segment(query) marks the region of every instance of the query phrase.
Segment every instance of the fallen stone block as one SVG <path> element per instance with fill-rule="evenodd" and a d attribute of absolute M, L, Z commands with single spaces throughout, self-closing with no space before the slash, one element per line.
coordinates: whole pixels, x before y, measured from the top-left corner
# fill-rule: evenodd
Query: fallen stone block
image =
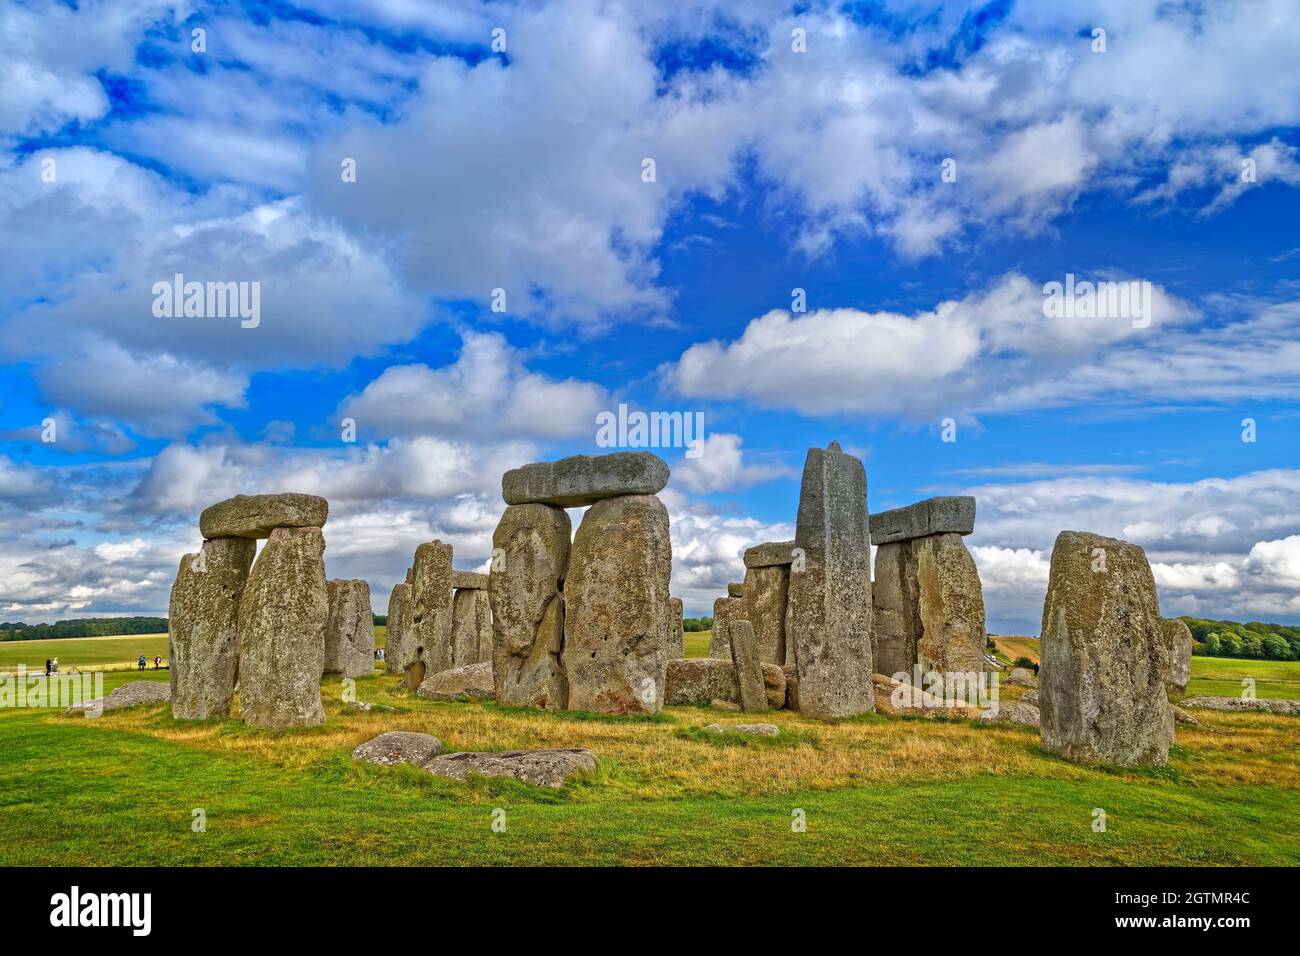
<path fill-rule="evenodd" d="M 382 765 L 409 764 L 421 767 L 431 758 L 442 752 L 443 744 L 437 737 L 424 733 L 401 731 L 385 732 L 358 746 L 351 754 L 352 759 Z"/>
<path fill-rule="evenodd" d="M 1028 687 L 1033 688 L 1037 686 L 1038 681 L 1031 670 L 1025 668 L 1017 667 L 1011 670 L 1004 682 L 1010 685 Z"/>
<path fill-rule="evenodd" d="M 1183 708 L 1246 712 L 1257 712 L 1292 715 L 1300 713 L 1300 700 L 1270 699 L 1261 698 L 1255 699 L 1246 699 L 1235 697 L 1197 696 L 1182 699 L 1179 703 Z"/>
<path fill-rule="evenodd" d="M 493 698 L 495 694 L 492 661 L 486 661 L 457 667 L 442 671 L 427 678 L 422 682 L 417 690 L 417 695 L 424 698 L 438 700 L 452 700 L 464 698 L 479 699 Z"/>
<path fill-rule="evenodd" d="M 167 683 L 159 681 L 137 681 L 122 684 L 103 698 L 69 707 L 65 712 L 70 715 L 83 712 L 87 717 L 96 716 L 99 712 L 126 708 L 144 704 L 167 702 L 170 698 L 170 689 Z"/>
<path fill-rule="evenodd" d="M 736 724 L 729 724 L 713 723 L 702 728 L 707 732 L 728 735 L 751 735 L 774 737 L 779 735 L 779 729 L 776 725 L 768 723 Z"/>
<path fill-rule="evenodd" d="M 1020 700 L 1018 701 L 999 701 L 996 707 L 991 707 L 981 712 L 979 718 L 982 722 L 997 723 L 1009 723 L 1038 728 L 1040 724 L 1040 711 L 1038 707 Z"/>
<path fill-rule="evenodd" d="M 423 769 L 433 775 L 464 781 L 471 773 L 488 777 L 511 777 L 536 786 L 560 788 L 573 774 L 596 771 L 596 756 L 590 749 L 548 749 L 496 752 L 461 752 L 436 756 L 424 763 Z"/>
<path fill-rule="evenodd" d="M 665 687 L 665 706 L 710 706 L 714 700 L 724 700 L 738 705 L 740 695 L 733 661 L 711 658 L 684 658 L 667 661 Z M 765 694 L 772 710 L 785 706 L 787 681 L 785 671 L 779 665 L 763 663 Z"/>

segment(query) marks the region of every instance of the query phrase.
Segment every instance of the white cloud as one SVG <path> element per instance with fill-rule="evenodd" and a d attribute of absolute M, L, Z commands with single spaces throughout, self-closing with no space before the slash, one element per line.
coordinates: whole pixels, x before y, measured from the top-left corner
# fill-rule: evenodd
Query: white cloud
<path fill-rule="evenodd" d="M 741 436 L 729 433 L 710 433 L 705 438 L 697 458 L 685 457 L 672 466 L 670 481 L 698 494 L 722 491 L 740 491 L 760 483 L 792 474 L 790 469 L 779 464 L 745 464 Z"/>

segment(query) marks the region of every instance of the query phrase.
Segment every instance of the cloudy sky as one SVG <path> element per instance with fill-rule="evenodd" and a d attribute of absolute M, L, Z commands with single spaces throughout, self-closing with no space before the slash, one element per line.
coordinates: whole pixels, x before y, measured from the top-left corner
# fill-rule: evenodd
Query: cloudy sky
<path fill-rule="evenodd" d="M 865 459 L 872 511 L 950 492 L 977 495 L 979 516 L 970 544 L 981 570 L 992 631 L 1037 634 L 1052 542 L 1062 528 L 1097 531 L 1142 543 L 1153 562 L 1164 612 L 1300 623 L 1300 67 L 1300 20 L 1293 0 L 1006 2 L 498 2 L 339 0 L 295 3 L 5 0 L 0 22 L 0 621 L 164 612 L 179 556 L 199 545 L 197 512 L 229 494 L 297 490 L 328 496 L 327 573 L 368 579 L 380 613 L 420 541 L 451 540 L 458 568 L 485 566 L 505 468 L 541 458 L 596 451 L 596 414 L 614 408 L 703 412 L 707 441 L 698 459 L 670 448 L 675 593 L 698 615 L 739 576 L 745 546 L 791 536 L 804 452 L 835 439 Z M 260 320 L 156 316 L 153 285 L 181 273 L 187 280 L 260 283 Z M 1150 282 L 1146 318 L 1049 316 L 1042 289 L 1067 278 Z"/>

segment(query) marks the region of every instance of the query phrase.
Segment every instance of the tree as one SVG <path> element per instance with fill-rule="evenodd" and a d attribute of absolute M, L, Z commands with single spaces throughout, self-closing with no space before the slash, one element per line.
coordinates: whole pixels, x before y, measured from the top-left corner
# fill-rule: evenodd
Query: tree
<path fill-rule="evenodd" d="M 1292 659 L 1291 647 L 1279 634 L 1270 634 L 1263 639 L 1263 650 L 1266 658 L 1276 660 L 1287 660 Z"/>

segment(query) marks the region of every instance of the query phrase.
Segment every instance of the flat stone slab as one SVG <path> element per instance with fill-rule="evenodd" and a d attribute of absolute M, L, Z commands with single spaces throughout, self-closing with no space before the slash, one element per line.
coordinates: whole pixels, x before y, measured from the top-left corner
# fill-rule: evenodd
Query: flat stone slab
<path fill-rule="evenodd" d="M 417 695 L 424 698 L 438 700 L 452 700 L 462 698 L 480 699 L 493 698 L 495 694 L 494 686 L 493 665 L 491 660 L 457 667 L 439 672 L 423 681 L 417 690 Z"/>
<path fill-rule="evenodd" d="M 779 728 L 775 725 L 768 723 L 740 724 L 726 724 L 714 723 L 703 727 L 706 732 L 718 734 L 743 735 L 757 735 L 774 737 L 779 735 Z"/>
<path fill-rule="evenodd" d="M 995 708 L 990 708 L 981 712 L 979 718 L 982 722 L 995 723 L 1008 723 L 1038 728 L 1040 724 L 1040 711 L 1038 706 L 1021 701 L 1000 701 Z"/>
<path fill-rule="evenodd" d="M 502 478 L 502 495 L 507 504 L 541 503 L 567 508 L 589 505 L 603 499 L 628 495 L 655 495 L 666 485 L 670 474 L 668 464 L 650 452 L 634 452 L 620 452 L 598 456 L 578 455 L 551 462 L 538 462 L 507 471 Z"/>
<path fill-rule="evenodd" d="M 352 753 L 352 759 L 379 765 L 395 765 L 404 763 L 419 766 L 441 753 L 443 745 L 439 739 L 432 735 L 418 732 L 391 731 L 383 733 L 360 745 Z"/>
<path fill-rule="evenodd" d="M 746 568 L 751 568 L 775 566 L 787 566 L 793 563 L 793 550 L 797 545 L 792 541 L 768 542 L 747 549 L 744 553 L 744 563 Z"/>
<path fill-rule="evenodd" d="M 575 748 L 571 749 L 548 749 L 496 752 L 462 752 L 433 757 L 423 765 L 423 769 L 435 775 L 464 781 L 470 773 L 489 777 L 511 777 L 536 786 L 559 788 L 575 773 L 592 772 L 596 769 L 596 756 L 591 750 Z"/>
<path fill-rule="evenodd" d="M 964 703 L 951 705 L 943 699 L 927 692 L 920 688 L 883 674 L 873 674 L 872 678 L 875 691 L 874 699 L 876 712 L 888 716 L 912 716 L 973 718 L 978 715 L 976 708 Z"/>
<path fill-rule="evenodd" d="M 1281 714 L 1300 714 L 1300 700 L 1268 699 L 1264 698 L 1254 699 L 1246 699 L 1231 697 L 1198 696 L 1186 698 L 1180 701 L 1180 706 L 1184 708 L 1220 710 L 1224 711 L 1263 712 Z"/>
<path fill-rule="evenodd" d="M 489 582 L 489 575 L 485 573 L 453 570 L 451 577 L 451 589 L 475 589 L 484 590 L 488 588 Z"/>
<path fill-rule="evenodd" d="M 322 497 L 298 493 L 283 493 L 248 496 L 236 496 L 208 507 L 200 514 L 200 532 L 205 539 L 225 537 L 268 538 L 275 527 L 323 527 L 328 517 L 328 502 Z"/>
<path fill-rule="evenodd" d="M 104 698 L 70 707 L 66 710 L 67 714 L 84 713 L 89 716 L 98 712 L 125 708 L 145 704 L 166 702 L 170 700 L 170 683 L 155 681 L 136 681 L 122 684 Z"/>
<path fill-rule="evenodd" d="M 971 496 L 942 496 L 923 500 L 912 505 L 869 515 L 871 543 L 878 545 L 947 533 L 968 535 L 973 532 L 977 501 Z"/>

